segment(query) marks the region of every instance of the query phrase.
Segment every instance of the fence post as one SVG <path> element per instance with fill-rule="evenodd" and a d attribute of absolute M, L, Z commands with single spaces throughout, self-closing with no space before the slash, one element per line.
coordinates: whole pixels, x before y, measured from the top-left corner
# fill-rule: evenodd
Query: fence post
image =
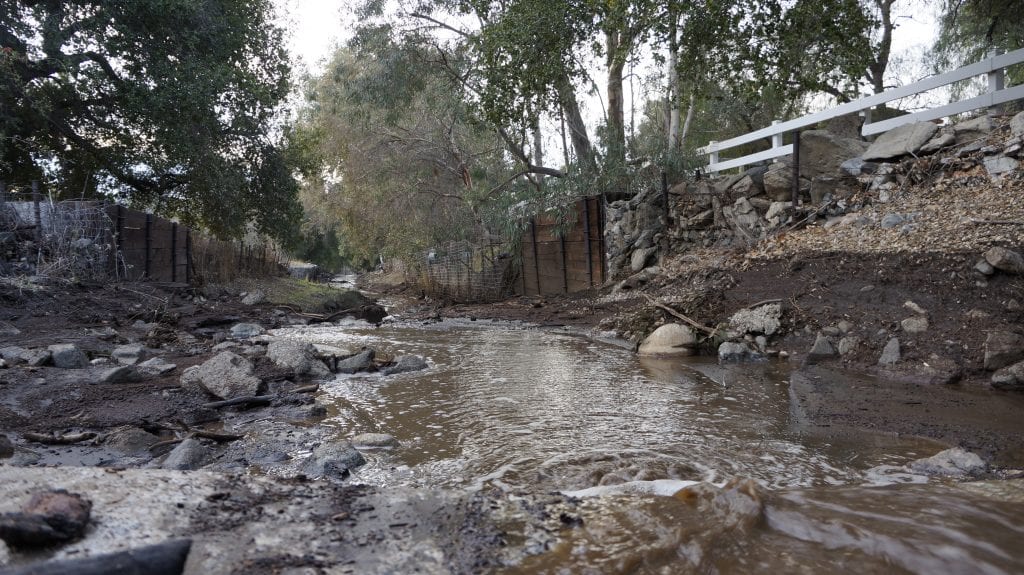
<path fill-rule="evenodd" d="M 531 235 L 533 250 L 533 254 L 537 295 L 541 296 L 541 283 L 539 271 L 539 259 L 537 243 L 536 226 L 536 218 L 532 217 L 530 222 L 531 228 Z"/>
<path fill-rule="evenodd" d="M 783 146 L 783 136 L 780 132 L 776 134 L 772 135 L 772 148 L 778 148 Z M 781 120 L 772 120 L 772 126 L 775 126 L 781 123 Z"/>
<path fill-rule="evenodd" d="M 799 196 L 800 184 L 800 130 L 793 131 L 793 173 L 792 196 L 792 206 L 794 210 L 794 218 Z"/>
<path fill-rule="evenodd" d="M 192 253 L 191 230 L 190 228 L 186 228 L 185 248 L 186 266 L 186 284 L 187 282 L 190 286 L 192 282 Z"/>
<path fill-rule="evenodd" d="M 41 241 L 42 235 L 42 229 L 41 210 L 40 205 L 41 197 L 38 180 L 31 181 L 33 208 L 36 228 L 35 229 L 35 239 L 37 243 Z"/>
<path fill-rule="evenodd" d="M 568 266 L 566 248 L 566 240 L 564 234 L 559 237 L 560 243 L 561 254 L 563 273 L 563 293 L 569 293 L 568 278 Z"/>
<path fill-rule="evenodd" d="M 177 252 L 177 241 L 178 225 L 176 222 L 172 222 L 171 229 L 171 283 L 176 282 Z"/>
<path fill-rule="evenodd" d="M 588 276 L 589 287 L 594 287 L 592 248 L 591 243 L 592 239 L 591 236 L 589 208 L 589 198 L 586 197 L 581 200 L 583 205 L 584 227 L 585 256 L 587 260 Z"/>
<path fill-rule="evenodd" d="M 987 93 L 992 93 L 998 91 L 1003 90 L 1005 85 L 1005 71 L 1001 67 L 1000 69 L 991 71 L 987 75 Z M 987 58 L 994 58 L 1003 52 L 997 48 L 994 48 L 987 53 Z"/>
<path fill-rule="evenodd" d="M 147 281 L 151 279 L 152 257 L 152 239 L 153 215 L 147 212 L 145 222 L 144 240 L 145 254 L 144 277 Z"/>

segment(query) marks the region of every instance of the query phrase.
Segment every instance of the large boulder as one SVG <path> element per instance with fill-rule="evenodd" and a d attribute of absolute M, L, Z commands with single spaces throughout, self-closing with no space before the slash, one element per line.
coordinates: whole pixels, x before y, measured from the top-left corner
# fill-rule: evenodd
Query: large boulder
<path fill-rule="evenodd" d="M 1024 337 L 1016 333 L 1004 331 L 993 331 L 988 333 L 984 346 L 984 369 L 991 371 L 997 370 L 1015 363 L 1024 359 Z"/>
<path fill-rule="evenodd" d="M 55 344 L 48 347 L 51 357 L 52 362 L 55 367 L 69 369 L 79 369 L 87 367 L 89 364 L 88 356 L 74 344 Z"/>
<path fill-rule="evenodd" d="M 404 373 L 424 370 L 429 368 L 429 365 L 425 359 L 416 355 L 403 355 L 398 357 L 392 365 L 385 367 L 381 369 L 381 374 L 385 376 L 394 375 Z"/>
<path fill-rule="evenodd" d="M 773 303 L 750 309 L 744 309 L 737 312 L 730 318 L 729 324 L 731 329 L 739 333 L 762 334 L 766 336 L 771 336 L 779 330 L 781 323 L 781 304 Z"/>
<path fill-rule="evenodd" d="M 930 122 L 917 122 L 897 127 L 879 136 L 861 156 L 865 161 L 891 159 L 918 152 L 935 134 L 939 129 L 938 125 Z"/>
<path fill-rule="evenodd" d="M 255 375 L 253 365 L 249 360 L 230 351 L 224 351 L 202 364 L 185 369 L 180 378 L 180 382 L 182 387 L 191 391 L 202 391 L 221 399 L 258 395 L 264 386 L 263 381 Z"/>
<path fill-rule="evenodd" d="M 684 356 L 693 354 L 693 348 L 697 343 L 697 339 L 692 329 L 681 324 L 669 323 L 659 327 L 646 337 L 640 345 L 638 352 L 642 356 Z"/>
<path fill-rule="evenodd" d="M 315 448 L 302 466 L 302 472 L 307 475 L 313 477 L 344 478 L 348 476 L 351 471 L 365 464 L 366 460 L 360 452 L 348 441 L 327 443 Z"/>
<path fill-rule="evenodd" d="M 314 377 L 326 377 L 330 375 L 330 371 L 324 363 L 319 359 L 316 348 L 309 343 L 286 339 L 273 340 L 267 347 L 266 357 L 279 366 L 292 369 L 297 376 L 306 375 Z"/>
<path fill-rule="evenodd" d="M 335 370 L 337 373 L 348 374 L 371 370 L 374 366 L 375 350 L 369 348 L 356 355 L 346 359 L 337 361 Z"/>
<path fill-rule="evenodd" d="M 953 126 L 954 135 L 957 143 L 962 144 L 976 140 L 985 136 L 992 131 L 992 123 L 986 114 L 976 118 L 958 123 Z"/>
<path fill-rule="evenodd" d="M 984 258 L 993 268 L 1011 273 L 1024 274 L 1024 258 L 1019 252 L 1002 247 L 997 246 L 991 248 L 984 253 Z"/>
<path fill-rule="evenodd" d="M 978 455 L 958 447 L 945 450 L 931 457 L 916 460 L 910 463 L 910 470 L 928 475 L 955 477 L 962 477 L 979 474 L 985 471 L 987 465 Z"/>
<path fill-rule="evenodd" d="M 858 139 L 843 137 L 826 130 L 810 130 L 800 133 L 800 161 L 801 177 L 811 179 L 817 176 L 828 176 L 838 174 L 841 166 L 845 161 L 862 155 L 868 148 L 868 143 Z"/>

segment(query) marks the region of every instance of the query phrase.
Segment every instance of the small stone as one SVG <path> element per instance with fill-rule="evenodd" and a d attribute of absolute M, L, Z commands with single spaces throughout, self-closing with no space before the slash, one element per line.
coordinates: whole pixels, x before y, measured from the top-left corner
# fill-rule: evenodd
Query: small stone
<path fill-rule="evenodd" d="M 997 389 L 1016 391 L 1024 391 L 1024 362 L 1018 362 L 998 370 L 991 376 L 991 386 Z"/>
<path fill-rule="evenodd" d="M 144 347 L 138 344 L 133 344 L 115 347 L 111 355 L 120 365 L 135 365 L 145 358 L 147 353 Z"/>
<path fill-rule="evenodd" d="M 640 356 L 683 356 L 692 355 L 694 347 L 697 343 L 696 335 L 690 327 L 679 324 L 669 323 L 659 327 L 646 337 L 640 345 L 638 351 Z"/>
<path fill-rule="evenodd" d="M 842 334 L 848 334 L 853 328 L 853 324 L 846 320 L 842 320 L 836 325 Z"/>
<path fill-rule="evenodd" d="M 997 246 L 991 248 L 985 252 L 984 259 L 996 269 L 1012 273 L 1020 274 L 1024 272 L 1024 258 L 1018 252 Z"/>
<path fill-rule="evenodd" d="M 900 361 L 901 357 L 900 343 L 898 338 L 893 337 L 887 342 L 877 363 L 882 366 L 889 366 L 894 365 Z"/>
<path fill-rule="evenodd" d="M 923 333 L 927 331 L 929 327 L 929 322 L 927 317 L 923 316 L 912 316 L 914 317 L 907 318 L 901 321 L 901 327 L 904 332 L 915 334 L 919 333 Z"/>
<path fill-rule="evenodd" d="M 836 326 L 828 326 L 821 330 L 822 334 L 828 337 L 837 337 L 841 335 L 842 331 Z"/>
<path fill-rule="evenodd" d="M 116 430 L 108 434 L 103 443 L 110 449 L 128 455 L 133 455 L 137 456 L 148 455 L 148 448 L 159 441 L 158 437 L 141 429 L 133 427 L 129 427 Z"/>
<path fill-rule="evenodd" d="M 89 363 L 88 357 L 75 344 L 55 344 L 48 347 L 51 357 L 52 364 L 56 367 L 66 369 L 79 369 L 87 367 Z"/>
<path fill-rule="evenodd" d="M 233 338 L 238 339 L 248 339 L 263 334 L 265 331 L 263 327 L 257 324 L 249 323 L 240 323 L 233 326 L 230 331 Z"/>
<path fill-rule="evenodd" d="M 978 272 L 986 276 L 994 274 L 995 268 L 984 259 L 981 259 L 975 264 L 974 269 Z"/>
<path fill-rule="evenodd" d="M 909 300 L 904 303 L 904 307 L 917 314 L 922 315 L 927 315 L 927 311 L 915 302 Z"/>
<path fill-rule="evenodd" d="M 988 333 L 984 346 L 984 361 L 983 366 L 985 370 L 993 371 L 1012 364 L 1024 359 L 1024 337 L 1016 333 L 1003 331 L 993 331 Z"/>
<path fill-rule="evenodd" d="M 399 447 L 399 443 L 391 434 L 377 433 L 365 433 L 355 436 L 352 440 L 353 446 L 357 449 L 387 449 Z"/>
<path fill-rule="evenodd" d="M 373 361 L 375 357 L 375 350 L 369 348 L 354 356 L 337 362 L 335 369 L 337 373 L 347 374 L 351 374 L 363 371 L 369 371 L 373 366 Z"/>
<path fill-rule="evenodd" d="M 807 355 L 807 361 L 812 362 L 834 357 L 838 354 L 831 340 L 823 333 L 819 333 L 815 341 Z"/>
<path fill-rule="evenodd" d="M 64 542 L 81 537 L 89 523 L 92 505 L 90 501 L 80 495 L 58 489 L 34 493 L 20 512 L 0 515 L 0 538 L 13 547 L 38 548 Z"/>
<path fill-rule="evenodd" d="M 862 293 L 866 293 L 871 291 L 874 290 L 874 286 L 869 284 L 862 287 L 859 291 Z"/>
<path fill-rule="evenodd" d="M 837 349 L 839 354 L 845 356 L 855 351 L 860 339 L 855 337 L 849 336 L 841 339 L 838 344 Z"/>
<path fill-rule="evenodd" d="M 142 362 L 137 366 L 140 370 L 157 375 L 164 375 L 173 371 L 177 368 L 177 364 L 170 363 L 161 358 L 152 358 L 143 362 Z"/>
<path fill-rule="evenodd" d="M 424 370 L 429 368 L 428 362 L 423 358 L 417 355 L 404 355 L 397 358 L 394 364 L 381 369 L 381 374 L 387 376 Z"/>
<path fill-rule="evenodd" d="M 266 299 L 266 295 L 261 290 L 255 290 L 247 294 L 242 298 L 241 303 L 248 306 L 257 305 L 263 303 Z"/>
<path fill-rule="evenodd" d="M 719 360 L 725 362 L 738 361 L 742 361 L 750 359 L 758 359 L 762 357 L 760 353 L 751 350 L 748 344 L 744 342 L 723 342 L 718 349 L 718 354 Z"/>
<path fill-rule="evenodd" d="M 1012 298 L 1006 302 L 1005 306 L 1008 311 L 1014 312 L 1021 311 L 1022 307 L 1021 303 L 1017 300 Z"/>
<path fill-rule="evenodd" d="M 101 375 L 100 382 L 110 384 L 139 382 L 143 380 L 143 377 L 134 366 L 127 366 L 123 365 L 105 371 Z"/>
<path fill-rule="evenodd" d="M 366 460 L 360 452 L 356 450 L 350 442 L 346 441 L 326 443 L 314 449 L 309 457 L 302 466 L 302 471 L 307 475 L 314 477 L 322 477 L 345 478 L 355 469 L 365 464 Z"/>
<path fill-rule="evenodd" d="M 203 466 L 209 458 L 211 454 L 210 450 L 198 440 L 189 437 L 177 445 L 166 457 L 164 461 L 161 465 L 161 468 L 171 470 L 194 470 Z"/>
<path fill-rule="evenodd" d="M 899 214 L 888 214 L 882 218 L 880 225 L 881 229 L 888 229 L 896 227 L 902 224 L 906 221 L 905 217 Z"/>

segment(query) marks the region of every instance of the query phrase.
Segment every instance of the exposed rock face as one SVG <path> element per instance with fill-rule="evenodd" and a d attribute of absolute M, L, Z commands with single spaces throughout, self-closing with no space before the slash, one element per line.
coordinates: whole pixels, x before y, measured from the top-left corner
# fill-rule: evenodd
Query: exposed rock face
<path fill-rule="evenodd" d="M 891 159 L 917 152 L 930 140 L 938 130 L 938 125 L 930 122 L 920 122 L 901 126 L 880 135 L 861 157 L 866 161 Z"/>
<path fill-rule="evenodd" d="M 984 346 L 984 369 L 992 371 L 1005 367 L 1024 359 L 1024 337 L 1016 333 L 1004 331 L 993 331 L 988 334 Z"/>
<path fill-rule="evenodd" d="M 961 448 L 957 447 L 945 450 L 931 457 L 917 460 L 910 464 L 911 470 L 928 475 L 955 477 L 963 477 L 984 472 L 987 466 L 983 460 L 976 454 L 966 451 Z"/>
<path fill-rule="evenodd" d="M 75 344 L 55 344 L 48 347 L 51 357 L 52 362 L 55 367 L 69 369 L 79 369 L 87 367 L 89 363 L 88 357 Z"/>
<path fill-rule="evenodd" d="M 691 355 L 698 339 L 691 328 L 680 324 L 670 323 L 659 327 L 646 337 L 639 346 L 638 353 L 643 356 L 682 356 Z"/>
<path fill-rule="evenodd" d="M 273 340 L 267 347 L 266 356 L 277 365 L 293 369 L 296 375 L 308 375 L 314 377 L 326 377 L 330 375 L 330 371 L 324 363 L 319 358 L 315 347 L 309 343 L 286 339 Z"/>
<path fill-rule="evenodd" d="M 730 319 L 730 328 L 740 333 L 762 334 L 768 336 L 775 334 L 781 326 L 781 303 L 772 303 L 754 308 L 741 310 L 735 313 Z"/>
<path fill-rule="evenodd" d="M 397 358 L 394 364 L 381 369 L 382 375 L 386 376 L 404 373 L 424 370 L 429 368 L 429 365 L 425 359 L 416 355 L 404 355 Z"/>
<path fill-rule="evenodd" d="M 224 351 L 199 366 L 194 366 L 187 369 L 182 373 L 180 380 L 182 387 L 191 390 L 201 390 L 221 399 L 228 399 L 239 397 L 257 395 L 263 387 L 263 381 L 254 374 L 254 369 L 252 364 L 249 360 L 230 351 Z"/>

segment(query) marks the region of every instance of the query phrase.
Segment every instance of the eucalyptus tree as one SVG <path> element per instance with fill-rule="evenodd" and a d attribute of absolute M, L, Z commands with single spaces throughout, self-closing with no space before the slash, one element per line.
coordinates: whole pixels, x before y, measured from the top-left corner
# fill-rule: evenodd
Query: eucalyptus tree
<path fill-rule="evenodd" d="M 224 234 L 238 234 L 252 221 L 262 230 L 286 236 L 300 216 L 294 172 L 296 157 L 275 119 L 278 107 L 289 92 L 289 65 L 281 27 L 275 24 L 271 0 L 0 0 L 0 179 L 17 182 L 44 178 L 58 194 L 75 197 L 114 194 L 135 205 L 150 207 Z"/>

